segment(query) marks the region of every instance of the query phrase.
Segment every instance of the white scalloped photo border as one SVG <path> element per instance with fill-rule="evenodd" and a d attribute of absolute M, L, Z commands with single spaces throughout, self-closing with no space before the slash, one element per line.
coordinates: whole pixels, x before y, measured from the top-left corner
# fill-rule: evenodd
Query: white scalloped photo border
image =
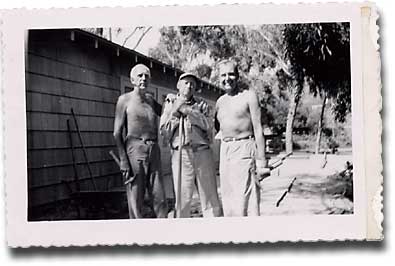
<path fill-rule="evenodd" d="M 53 246 L 130 245 L 134 244 L 141 245 L 161 244 L 166 245 L 212 243 L 256 243 L 286 241 L 380 240 L 383 236 L 382 190 L 381 129 L 381 101 L 380 60 L 377 42 L 378 38 L 377 11 L 372 3 L 326 3 L 320 4 L 276 5 L 272 4 L 248 5 L 184 6 L 160 6 L 124 8 L 94 8 L 15 10 L 2 12 L 2 101 L 3 134 L 6 202 L 7 243 L 10 247 Z M 250 24 L 329 22 L 349 21 L 351 25 L 351 49 L 353 136 L 354 187 L 355 197 L 354 215 L 316 215 L 227 218 L 181 219 L 164 220 L 160 219 L 81 221 L 27 222 L 26 102 L 25 95 L 24 37 L 26 29 L 53 28 L 77 28 L 98 26 L 159 25 Z"/>

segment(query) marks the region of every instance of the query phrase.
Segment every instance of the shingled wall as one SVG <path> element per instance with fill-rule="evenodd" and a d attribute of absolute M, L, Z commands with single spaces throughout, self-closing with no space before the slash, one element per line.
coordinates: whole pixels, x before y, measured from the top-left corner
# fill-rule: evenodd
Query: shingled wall
<path fill-rule="evenodd" d="M 68 198 L 75 189 L 73 165 L 66 120 L 70 120 L 72 132 L 72 140 L 75 146 L 77 170 L 82 190 L 94 190 L 71 113 L 71 107 L 74 110 L 97 186 L 101 190 L 108 190 L 122 185 L 118 167 L 109 155 L 110 150 L 117 151 L 113 138 L 113 127 L 115 104 L 119 95 L 130 89 L 129 73 L 132 66 L 138 63 L 146 64 L 151 69 L 152 83 L 149 89 L 161 104 L 166 93 L 175 93 L 177 79 L 182 71 L 93 35 L 77 29 L 56 29 L 52 30 L 29 30 L 26 77 L 26 95 L 27 139 L 29 206 L 31 208 Z M 198 85 L 202 90 L 201 95 L 213 106 L 220 90 L 202 81 Z M 164 174 L 170 174 L 169 153 L 167 147 L 162 147 L 162 158 Z"/>

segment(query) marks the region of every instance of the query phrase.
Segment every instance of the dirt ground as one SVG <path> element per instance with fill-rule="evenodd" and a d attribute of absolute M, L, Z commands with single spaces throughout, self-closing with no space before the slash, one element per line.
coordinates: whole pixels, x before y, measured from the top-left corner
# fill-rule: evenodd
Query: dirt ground
<path fill-rule="evenodd" d="M 344 169 L 347 161 L 352 162 L 352 154 L 340 155 L 327 155 L 326 160 L 323 155 L 314 155 L 299 153 L 285 160 L 283 165 L 273 171 L 271 176 L 261 181 L 261 203 L 260 208 L 261 216 L 274 215 L 297 215 L 320 214 L 349 214 L 353 213 L 352 190 L 352 177 L 345 177 L 340 174 Z M 201 212 L 197 193 L 195 193 L 192 213 L 191 217 L 201 217 Z M 274 157 L 271 162 L 276 161 Z M 324 168 L 321 167 L 325 164 Z"/>
<path fill-rule="evenodd" d="M 339 214 L 348 214 L 353 213 L 353 204 L 352 177 L 341 175 L 347 161 L 352 162 L 352 155 L 328 155 L 325 160 L 324 155 L 313 155 L 300 153 L 287 158 L 281 166 L 273 171 L 271 176 L 261 181 L 261 203 L 260 208 L 261 216 L 278 215 Z M 126 197 L 124 193 L 114 193 L 106 196 L 100 195 L 94 197 L 76 198 L 49 206 L 29 215 L 34 221 L 47 220 L 68 220 L 85 219 L 89 220 L 104 219 L 128 219 Z M 198 193 L 196 191 L 193 197 L 191 217 L 202 217 Z M 146 218 L 155 217 L 146 203 L 143 212 Z M 174 207 L 174 199 L 168 199 L 169 206 Z M 277 159 L 273 157 L 272 162 Z"/>
<path fill-rule="evenodd" d="M 322 168 L 324 164 L 324 156 L 305 156 L 301 155 L 289 158 L 284 163 L 270 178 L 266 179 L 261 182 L 262 189 L 261 200 L 261 215 L 295 215 L 318 214 L 342 214 L 353 213 L 352 190 L 352 179 L 341 176 L 340 172 L 344 170 L 347 161 L 351 162 L 353 156 L 349 155 L 328 155 L 326 166 Z M 284 193 L 287 195 L 279 202 Z"/>

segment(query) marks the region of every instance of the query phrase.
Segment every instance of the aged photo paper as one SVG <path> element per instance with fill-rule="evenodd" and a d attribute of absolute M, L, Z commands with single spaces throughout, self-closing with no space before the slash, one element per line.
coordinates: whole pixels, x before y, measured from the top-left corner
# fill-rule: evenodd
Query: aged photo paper
<path fill-rule="evenodd" d="M 375 6 L 369 3 L 325 3 L 327 4 L 183 6 L 159 7 L 10 10 L 1 12 L 2 87 L 6 216 L 7 243 L 9 247 L 115 245 L 166 245 L 212 243 L 246 243 L 316 241 L 383 240 L 381 133 L 381 93 L 378 15 Z"/>

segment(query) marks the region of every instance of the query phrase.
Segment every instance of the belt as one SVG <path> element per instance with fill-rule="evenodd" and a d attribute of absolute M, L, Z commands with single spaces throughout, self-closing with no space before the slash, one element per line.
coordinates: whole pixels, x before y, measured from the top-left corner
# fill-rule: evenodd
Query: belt
<path fill-rule="evenodd" d="M 152 143 L 156 143 L 157 142 L 157 138 L 143 138 L 129 135 L 125 138 L 128 139 L 130 138 L 142 141 L 146 144 Z"/>
<path fill-rule="evenodd" d="M 236 141 L 245 140 L 250 139 L 248 140 L 254 139 L 254 135 L 250 135 L 248 136 L 243 137 L 239 138 L 231 137 L 226 137 L 221 140 L 225 142 L 229 142 Z"/>
<path fill-rule="evenodd" d="M 192 149 L 193 153 L 194 152 L 205 150 L 210 148 L 210 146 L 205 144 L 201 145 L 193 145 L 187 144 L 189 145 L 184 145 L 183 148 Z M 172 150 L 177 150 L 178 152 L 179 148 L 178 145 L 177 147 L 172 148 Z"/>

